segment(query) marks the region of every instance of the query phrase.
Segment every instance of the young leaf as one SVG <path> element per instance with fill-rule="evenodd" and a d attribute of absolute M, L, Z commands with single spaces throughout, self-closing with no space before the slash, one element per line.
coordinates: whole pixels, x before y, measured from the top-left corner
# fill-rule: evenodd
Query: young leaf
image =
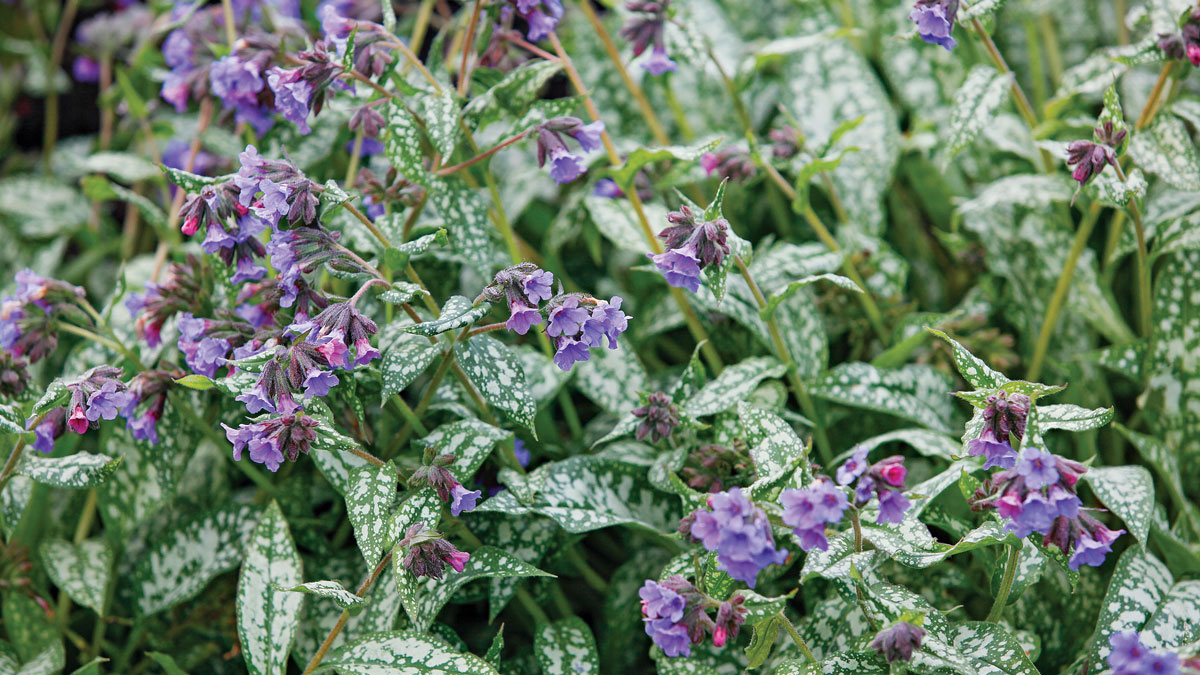
<path fill-rule="evenodd" d="M 382 377 L 381 402 L 386 402 L 387 398 L 402 391 L 441 354 L 441 346 L 422 336 L 401 333 L 393 343 L 386 347 L 381 365 Z"/>
<path fill-rule="evenodd" d="M 296 585 L 289 588 L 280 588 L 286 591 L 316 596 L 330 599 L 340 608 L 348 610 L 351 616 L 357 616 L 364 608 L 368 601 L 343 587 L 339 582 L 330 580 L 320 580 Z"/>
<path fill-rule="evenodd" d="M 302 580 L 301 560 L 293 542 L 287 523 L 277 503 L 273 500 L 264 512 L 248 542 L 237 591 L 238 634 L 248 671 L 254 675 L 286 675 L 287 661 L 299 622 L 303 596 L 279 590 L 278 586 L 293 586 Z"/>
<path fill-rule="evenodd" d="M 948 342 L 951 346 L 955 364 L 961 376 L 970 384 L 977 389 L 994 389 L 1010 381 L 1007 377 L 992 369 L 980 359 L 976 357 L 958 342 L 943 332 L 926 326 L 926 330 Z"/>
<path fill-rule="evenodd" d="M 691 146 L 670 146 L 651 148 L 638 147 L 630 153 L 622 166 L 614 169 L 612 175 L 614 179 L 622 189 L 627 191 L 632 189 L 632 181 L 640 169 L 646 165 L 665 160 L 673 160 L 687 162 L 692 162 L 697 160 L 703 155 L 714 150 L 719 146 L 721 138 Z"/>
<path fill-rule="evenodd" d="M 26 452 L 17 472 L 41 483 L 58 487 L 79 488 L 94 487 L 105 482 L 121 463 L 122 458 L 113 458 L 106 455 L 81 452 L 63 457 L 47 457 Z"/>
<path fill-rule="evenodd" d="M 486 302 L 473 306 L 469 300 L 461 296 L 451 296 L 442 307 L 441 316 L 435 320 L 409 326 L 405 328 L 405 332 L 426 336 L 433 336 L 445 332 L 459 329 L 469 325 L 486 315 L 490 308 L 490 304 Z"/>

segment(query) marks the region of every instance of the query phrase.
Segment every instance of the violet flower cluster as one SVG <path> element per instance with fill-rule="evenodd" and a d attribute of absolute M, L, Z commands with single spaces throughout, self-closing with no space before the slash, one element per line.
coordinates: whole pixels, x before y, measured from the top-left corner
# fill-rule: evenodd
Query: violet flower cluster
<path fill-rule="evenodd" d="M 984 399 L 987 404 L 982 413 L 984 425 L 978 437 L 968 442 L 968 454 L 972 456 L 984 456 L 986 460 L 983 469 L 998 467 L 1004 469 L 1011 469 L 1015 467 L 1017 455 L 1010 442 L 1010 436 L 1015 437 L 1019 443 L 1024 436 L 1031 401 L 1028 396 L 1020 393 L 1009 394 L 1003 391 L 998 391 Z"/>
<path fill-rule="evenodd" d="M 536 42 L 546 38 L 555 30 L 564 12 L 561 0 L 506 0 L 506 4 L 501 9 L 501 21 L 510 21 L 515 9 L 515 14 L 525 21 L 527 25 L 526 38 L 532 42 Z"/>
<path fill-rule="evenodd" d="M 650 58 L 641 64 L 651 75 L 658 76 L 666 72 L 677 70 L 677 65 L 668 55 L 665 43 L 665 28 L 671 0 L 626 0 L 625 9 L 633 14 L 620 30 L 620 35 L 631 43 L 634 54 L 639 57 L 649 45 L 653 45 Z"/>
<path fill-rule="evenodd" d="M 632 415 L 642 420 L 636 429 L 635 436 L 638 441 L 642 441 L 648 438 L 651 444 L 671 436 L 671 431 L 680 424 L 677 407 L 673 403 L 670 395 L 658 390 L 646 399 L 646 404 L 634 409 Z"/>
<path fill-rule="evenodd" d="M 700 160 L 700 165 L 708 177 L 715 175 L 723 179 L 731 180 L 737 183 L 743 183 L 754 177 L 757 173 L 758 167 L 748 150 L 743 147 L 729 147 L 715 152 L 704 153 Z"/>
<path fill-rule="evenodd" d="M 529 263 L 521 263 L 504 269 L 496 274 L 491 285 L 485 288 L 480 297 L 492 302 L 507 301 L 510 316 L 505 325 L 507 329 L 523 336 L 533 326 L 546 322 L 545 333 L 555 346 L 554 363 L 566 372 L 576 363 L 590 359 L 590 347 L 601 347 L 607 339 L 609 349 L 618 349 L 618 336 L 627 330 L 629 317 L 621 309 L 623 299 L 615 295 L 607 302 L 582 293 L 562 294 L 552 295 L 553 275 Z"/>
<path fill-rule="evenodd" d="M 1106 121 L 1095 129 L 1096 142 L 1085 140 L 1072 141 L 1067 147 L 1067 164 L 1075 167 L 1072 176 L 1082 187 L 1095 176 L 1100 174 L 1107 165 L 1117 166 L 1117 158 L 1115 149 L 1120 147 L 1124 141 L 1127 133 L 1124 129 L 1115 130 L 1112 121 Z"/>
<path fill-rule="evenodd" d="M 450 503 L 452 516 L 458 517 L 464 512 L 473 510 L 482 495 L 482 490 L 468 490 L 458 482 L 446 467 L 453 463 L 456 458 L 454 454 L 442 454 L 427 460 L 425 464 L 418 468 L 409 479 L 409 484 L 413 486 L 426 485 L 434 488 L 441 500 Z M 526 464 L 528 461 L 528 450 L 524 450 Z"/>
<path fill-rule="evenodd" d="M 112 59 L 118 52 L 135 43 L 150 29 L 154 18 L 150 10 L 142 3 L 129 3 L 122 6 L 118 5 L 113 12 L 100 12 L 80 22 L 75 31 L 74 48 L 80 52 L 72 63 L 72 75 L 77 82 L 99 83 L 101 76 L 101 62 L 106 59 Z"/>
<path fill-rule="evenodd" d="M 429 577 L 439 581 L 443 576 L 445 567 L 448 563 L 456 572 L 462 572 L 470 557 L 469 553 L 460 551 L 437 531 L 431 528 L 422 521 L 408 527 L 402 540 L 397 543 L 398 548 L 407 550 L 401 564 L 415 577 Z"/>
<path fill-rule="evenodd" d="M 1064 555 L 1070 555 L 1069 567 L 1076 571 L 1081 565 L 1100 566 L 1111 551 L 1111 545 L 1125 530 L 1111 530 L 1086 513 L 1076 492 L 1076 483 L 1087 468 L 1081 463 L 1058 456 L 1036 447 L 1026 447 L 1021 453 L 1014 468 L 993 473 L 974 494 L 971 506 L 976 510 L 995 508 L 1000 516 L 1006 520 L 1005 528 L 1022 539 L 1035 532 L 1043 533 L 1043 546 L 1058 546 Z"/>
<path fill-rule="evenodd" d="M 1123 631 L 1111 635 L 1109 639 L 1111 650 L 1107 658 L 1108 665 L 1112 668 L 1111 675 L 1180 675 L 1181 671 L 1180 657 L 1176 654 L 1165 650 L 1152 650 L 1140 640 L 1139 634 L 1135 631 Z M 1200 667 L 1200 664 L 1191 664 L 1193 668 Z"/>
<path fill-rule="evenodd" d="M 787 560 L 787 549 L 776 549 L 766 513 L 743 494 L 741 487 L 732 487 L 728 491 L 710 495 L 706 501 L 710 510 L 698 509 L 683 520 L 679 529 L 702 544 L 706 550 L 717 553 L 718 568 L 753 588 L 759 572 L 772 564 L 781 565 Z"/>
<path fill-rule="evenodd" d="M 660 582 L 646 580 L 639 592 L 645 632 L 668 657 L 690 656 L 691 645 L 701 643 L 711 633 L 714 646 L 720 647 L 736 637 L 745 621 L 747 611 L 744 606 L 745 596 L 737 592 L 724 601 L 718 601 L 701 592 L 681 575 L 673 575 Z M 716 608 L 715 620 L 709 616 L 708 610 Z"/>
<path fill-rule="evenodd" d="M 545 167 L 548 160 L 550 165 L 549 172 L 551 177 L 560 184 L 570 183 L 586 172 L 584 158 L 571 152 L 567 144 L 564 134 L 575 140 L 584 154 L 599 150 L 602 144 L 602 134 L 605 130 L 604 123 L 599 120 L 586 125 L 579 118 L 567 116 L 548 119 L 533 130 L 537 140 L 537 154 L 539 167 Z"/>
<path fill-rule="evenodd" d="M 915 650 L 919 649 L 926 634 L 925 628 L 904 621 L 900 621 L 885 629 L 879 631 L 871 643 L 871 647 L 884 657 L 889 664 L 897 661 L 910 662 Z"/>
<path fill-rule="evenodd" d="M 939 45 L 950 51 L 957 43 L 951 35 L 957 15 L 959 1 L 955 0 L 918 0 L 908 17 L 915 23 L 918 34 L 926 43 Z"/>
<path fill-rule="evenodd" d="M 662 230 L 658 236 L 664 240 L 665 251 L 657 254 L 647 254 L 671 286 L 686 289 L 694 293 L 700 288 L 700 272 L 709 266 L 720 265 L 731 250 L 727 242 L 729 223 L 722 217 L 708 222 L 702 220 L 704 214 L 698 214 L 684 204 L 680 209 L 667 215 L 670 226 Z"/>
<path fill-rule="evenodd" d="M 54 325 L 57 320 L 64 317 L 81 318 L 82 312 L 77 303 L 84 299 L 84 289 L 61 281 L 44 278 L 27 268 L 15 274 L 16 288 L 14 294 L 0 298 L 0 349 L 8 353 L 21 368 L 41 360 L 57 346 L 57 336 Z"/>
<path fill-rule="evenodd" d="M 783 508 L 782 521 L 792 529 L 799 541 L 801 549 L 806 552 L 816 549 L 824 551 L 828 549 L 828 541 L 825 531 L 827 525 L 835 525 L 841 522 L 845 511 L 849 508 L 849 503 L 844 491 L 826 477 L 817 477 L 809 487 L 801 489 L 790 488 L 782 491 L 780 495 L 780 503 Z"/>
<path fill-rule="evenodd" d="M 1174 33 L 1167 33 L 1159 34 L 1157 45 L 1166 57 L 1170 59 L 1181 59 L 1186 58 L 1193 66 L 1200 67 L 1200 8 L 1193 8 L 1186 16 L 1179 31 Z"/>

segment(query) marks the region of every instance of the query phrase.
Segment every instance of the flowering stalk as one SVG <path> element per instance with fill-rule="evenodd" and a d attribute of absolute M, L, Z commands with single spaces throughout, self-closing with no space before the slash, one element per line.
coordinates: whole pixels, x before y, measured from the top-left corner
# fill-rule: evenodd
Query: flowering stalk
<path fill-rule="evenodd" d="M 469 84 L 470 76 L 468 69 L 470 56 L 478 22 L 484 0 L 476 0 L 466 32 L 465 41 L 463 45 L 457 90 L 460 97 L 466 95 Z"/>
<path fill-rule="evenodd" d="M 669 291 L 682 313 L 689 330 L 697 342 L 714 373 L 719 373 L 723 368 L 723 364 L 695 311 L 688 302 L 681 289 L 672 286 Z M 593 121 L 600 121 L 600 115 L 572 60 L 563 47 L 555 32 L 551 32 L 549 38 L 573 86 L 581 97 Z M 635 190 L 630 190 L 627 196 L 637 215 L 644 238 L 655 254 L 663 253 L 664 249 L 649 224 L 642 201 Z M 615 148 L 607 131 L 601 131 L 601 138 L 606 150 L 611 164 L 615 167 L 621 165 L 621 159 Z"/>
<path fill-rule="evenodd" d="M 817 660 L 806 643 L 800 635 L 794 626 L 782 611 L 779 614 L 781 622 L 791 638 L 810 662 L 817 663 Z"/>
<path fill-rule="evenodd" d="M 1068 294 L 1078 260 L 1086 247 L 1096 219 L 1083 218 L 1078 228 L 1062 270 L 1059 276 L 1040 329 L 1029 369 L 1025 377 L 1032 381 L 1037 381 L 1042 371 L 1051 338 L 1054 333 L 1054 327 Z"/>
<path fill-rule="evenodd" d="M 53 151 L 57 141 L 59 112 L 57 87 L 47 85 L 45 96 L 45 116 L 42 148 L 43 158 L 43 171 L 48 174 L 52 171 Z M 51 47 L 51 58 L 47 73 L 58 73 L 61 66 L 67 42 L 79 4 L 79 0 L 67 0 L 60 16 Z"/>
<path fill-rule="evenodd" d="M 1021 546 L 1010 546 L 1008 552 L 1005 573 L 1000 587 L 986 621 L 992 623 L 997 623 L 1000 619 L 1007 602 L 1008 597 L 1011 591 L 1019 565 L 1021 552 Z"/>

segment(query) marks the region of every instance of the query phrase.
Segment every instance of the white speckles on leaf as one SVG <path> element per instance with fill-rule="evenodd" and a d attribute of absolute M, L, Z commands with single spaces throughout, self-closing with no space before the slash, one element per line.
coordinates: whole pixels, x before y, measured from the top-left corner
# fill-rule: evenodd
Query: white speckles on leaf
<path fill-rule="evenodd" d="M 238 633 L 247 669 L 254 675 L 286 675 L 288 655 L 298 626 L 304 596 L 276 588 L 294 586 L 302 580 L 301 560 L 293 542 L 287 523 L 277 503 L 273 501 L 264 512 L 248 543 L 237 592 Z"/>
<path fill-rule="evenodd" d="M 506 345 L 484 334 L 464 342 L 455 343 L 455 354 L 458 363 L 486 402 L 510 416 L 514 422 L 533 431 L 533 421 L 536 414 L 536 404 L 526 382 L 525 372 L 521 363 Z"/>
<path fill-rule="evenodd" d="M 111 545 L 107 539 L 90 539 L 75 545 L 61 539 L 49 539 L 42 543 L 40 550 L 44 568 L 54 584 L 68 594 L 72 600 L 99 613 L 103 612 L 104 599 L 113 557 Z"/>
<path fill-rule="evenodd" d="M 541 666 L 543 675 L 598 675 L 600 671 L 600 663 L 595 640 L 590 629 L 584 621 L 576 616 L 565 620 L 541 626 L 535 635 L 534 648 L 538 662 Z"/>
<path fill-rule="evenodd" d="M 345 499 L 348 518 L 353 526 L 356 540 L 368 567 L 373 567 L 379 562 L 385 547 L 391 544 L 391 533 L 388 523 L 396 497 L 396 492 L 399 479 L 395 465 L 389 462 L 379 466 L 369 466 L 358 470 L 351 476 Z"/>

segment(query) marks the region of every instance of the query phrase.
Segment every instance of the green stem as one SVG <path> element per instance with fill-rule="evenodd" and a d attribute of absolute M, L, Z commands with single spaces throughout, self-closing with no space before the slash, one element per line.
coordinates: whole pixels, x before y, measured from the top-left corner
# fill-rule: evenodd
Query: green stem
<path fill-rule="evenodd" d="M 232 0 L 222 0 L 222 9 L 225 27 L 224 27 L 227 43 L 231 51 L 236 43 L 235 20 L 232 4 Z"/>
<path fill-rule="evenodd" d="M 1134 223 L 1137 244 L 1136 251 L 1139 309 L 1139 325 L 1143 336 L 1149 336 L 1152 328 L 1152 291 L 1151 274 L 1145 230 L 1140 211 L 1135 198 L 1131 198 L 1126 209 Z M 1114 165 L 1119 179 L 1124 183 L 1127 179 L 1118 161 Z"/>
<path fill-rule="evenodd" d="M 986 620 L 990 623 L 997 623 L 1001 618 L 1013 585 L 1018 567 L 1021 553 L 1021 547 L 1010 547 L 1007 558 L 1005 574 L 1002 580 L 1001 586 Z"/>
<path fill-rule="evenodd" d="M 525 588 L 518 588 L 515 593 L 515 597 L 526 612 L 529 613 L 534 620 L 536 626 L 550 623 L 551 621 L 547 614 L 542 609 Z"/>
<path fill-rule="evenodd" d="M 219 448 L 227 442 L 213 427 L 202 420 L 192 406 L 181 400 L 177 393 L 173 392 L 168 396 L 175 410 L 179 411 L 189 424 L 215 444 Z M 271 480 L 249 461 L 238 461 L 234 460 L 231 453 L 222 453 L 229 459 L 231 463 L 268 495 L 273 496 L 277 495 L 277 489 Z"/>
<path fill-rule="evenodd" d="M 1148 98 L 1135 124 L 1135 130 L 1140 130 L 1146 127 L 1154 117 L 1159 107 L 1158 103 L 1162 96 L 1166 83 L 1169 78 L 1173 65 L 1173 61 L 1168 60 L 1163 66 Z"/>
<path fill-rule="evenodd" d="M 794 626 L 782 611 L 778 614 L 785 629 L 807 659 L 811 662 L 816 663 L 816 660 L 810 649 L 798 632 Z"/>
<path fill-rule="evenodd" d="M 1050 300 L 1040 329 L 1027 376 L 1030 381 L 1036 381 L 1041 374 L 1044 365 L 1052 335 L 1060 313 L 1066 301 L 1077 265 L 1079 259 L 1086 247 L 1096 220 L 1097 219 L 1084 217 L 1081 221 Z"/>
<path fill-rule="evenodd" d="M 52 161 L 58 133 L 59 103 L 53 75 L 59 72 L 65 52 L 67 42 L 79 5 L 79 0 L 66 0 L 53 40 L 47 74 L 44 127 L 42 148 L 44 173 L 52 172 Z"/>
<path fill-rule="evenodd" d="M 303 672 L 303 675 L 309 675 L 315 671 L 328 652 L 337 636 L 345 626 L 350 616 L 350 609 L 344 609 L 337 622 L 320 646 Z M 393 555 L 392 551 L 388 551 L 376 566 L 368 579 L 361 584 L 356 593 L 361 598 L 376 581 L 391 560 Z"/>
<path fill-rule="evenodd" d="M 606 594 L 608 587 L 608 582 L 589 565 L 586 560 L 580 552 L 578 546 L 573 546 L 567 549 L 566 558 L 580 573 L 587 584 L 593 589 L 602 594 Z"/>
<path fill-rule="evenodd" d="M 346 176 L 344 183 L 348 189 L 353 187 L 356 179 L 360 161 L 360 154 L 365 137 L 365 129 L 361 126 L 357 131 L 348 164 Z"/>
<path fill-rule="evenodd" d="M 863 549 L 863 543 L 861 526 L 859 513 L 857 508 L 850 508 L 850 514 L 854 537 L 854 550 L 856 554 L 862 553 Z"/>
<path fill-rule="evenodd" d="M 391 401 L 398 409 L 407 422 L 422 436 L 428 435 L 428 430 L 416 415 L 412 408 L 407 404 L 399 393 L 393 395 Z"/>

